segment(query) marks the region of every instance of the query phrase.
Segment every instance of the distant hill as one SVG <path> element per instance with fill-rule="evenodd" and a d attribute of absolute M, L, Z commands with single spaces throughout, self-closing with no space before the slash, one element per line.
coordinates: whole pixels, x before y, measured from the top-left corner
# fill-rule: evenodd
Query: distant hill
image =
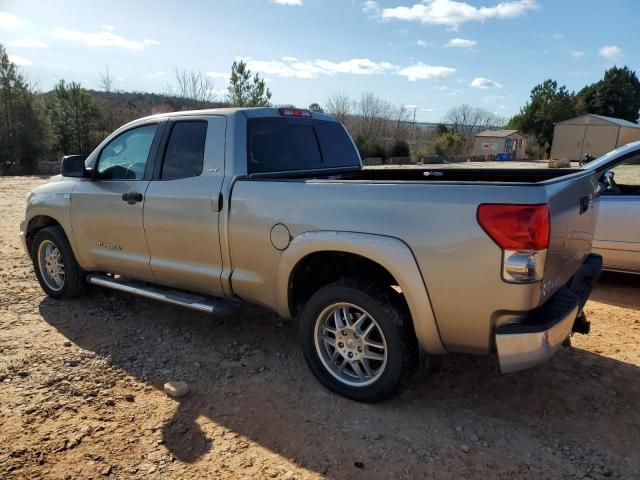
<path fill-rule="evenodd" d="M 216 108 L 230 106 L 225 102 L 202 102 L 171 95 L 154 93 L 140 92 L 128 92 L 120 91 L 110 92 L 91 90 L 87 91 L 95 98 L 97 103 L 102 107 L 110 105 L 137 113 L 139 117 L 160 113 L 195 109 Z"/>

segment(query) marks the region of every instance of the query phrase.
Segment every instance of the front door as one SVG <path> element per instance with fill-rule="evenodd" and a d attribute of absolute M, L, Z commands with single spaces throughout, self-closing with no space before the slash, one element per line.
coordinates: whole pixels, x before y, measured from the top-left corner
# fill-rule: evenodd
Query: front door
<path fill-rule="evenodd" d="M 151 257 L 151 269 L 158 283 L 169 286 L 219 296 L 223 295 L 221 282 L 222 262 L 219 234 L 219 211 L 224 205 L 219 197 L 224 177 L 226 118 L 221 116 L 176 117 L 167 124 L 165 138 L 160 148 L 159 160 L 145 197 L 144 224 Z"/>
<path fill-rule="evenodd" d="M 119 274 L 142 280 L 154 281 L 149 264 L 150 256 L 143 226 L 143 211 L 144 199 L 151 175 L 152 163 L 150 159 L 154 156 L 154 140 L 157 136 L 159 123 L 136 126 L 121 133 L 104 146 L 99 153 L 94 169 L 94 178 L 79 181 L 71 195 L 71 219 L 74 238 L 83 267 L 90 271 L 101 271 Z"/>
<path fill-rule="evenodd" d="M 597 225 L 594 237 L 594 250 L 603 255 L 605 266 L 609 269 L 640 272 L 640 151 L 610 169 L 608 174 L 613 176 L 609 183 L 605 182 L 600 201 Z"/>

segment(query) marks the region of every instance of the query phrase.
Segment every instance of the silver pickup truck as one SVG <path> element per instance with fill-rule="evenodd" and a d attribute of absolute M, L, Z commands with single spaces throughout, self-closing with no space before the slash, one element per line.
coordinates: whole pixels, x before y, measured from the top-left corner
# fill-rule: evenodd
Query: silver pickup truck
<path fill-rule="evenodd" d="M 50 297 L 62 299 L 80 295 L 88 283 L 220 315 L 240 300 L 261 305 L 286 318 L 298 317 L 302 350 L 312 372 L 328 389 L 358 401 L 376 401 L 390 394 L 421 357 L 427 362 L 446 352 L 497 353 L 503 373 L 542 364 L 575 331 L 586 333 L 589 325 L 581 311 L 601 271 L 601 257 L 591 254 L 599 185 L 594 172 L 569 169 L 363 169 L 358 152 L 344 127 L 333 116 L 290 108 L 207 110 L 156 115 L 131 122 L 107 137 L 89 157 L 68 156 L 63 161 L 62 174 L 29 194 L 21 235 L 42 288 Z"/>

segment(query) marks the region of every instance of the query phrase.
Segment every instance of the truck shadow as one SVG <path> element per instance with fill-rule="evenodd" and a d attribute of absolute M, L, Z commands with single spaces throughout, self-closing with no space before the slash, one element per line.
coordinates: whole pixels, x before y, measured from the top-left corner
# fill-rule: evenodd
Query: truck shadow
<path fill-rule="evenodd" d="M 44 320 L 80 347 L 110 359 L 113 366 L 158 389 L 169 379 L 187 380 L 192 393 L 180 400 L 174 415 L 161 427 L 165 447 L 179 460 L 192 463 L 206 455 L 220 455 L 232 448 L 220 433 L 220 426 L 308 469 L 335 478 L 389 478 L 401 472 L 406 479 L 421 476 L 427 471 L 447 469 L 451 479 L 467 474 L 474 461 L 494 464 L 497 473 L 515 472 L 520 458 L 528 458 L 535 473 L 535 461 L 529 458 L 530 452 L 583 444 L 585 436 L 598 440 L 588 446 L 608 461 L 624 464 L 631 445 L 640 445 L 640 370 L 637 366 L 575 348 L 563 349 L 545 366 L 516 374 L 500 375 L 495 357 L 448 356 L 440 373 L 430 377 L 417 373 L 394 399 L 375 405 L 359 404 L 329 393 L 312 377 L 299 350 L 296 323 L 285 323 L 267 311 L 245 306 L 233 317 L 220 319 L 92 288 L 87 297 L 64 304 L 45 298 L 38 307 Z M 628 460 L 630 468 L 640 469 L 639 458 Z M 453 469 L 448 461 L 459 457 L 463 460 Z M 460 446 L 469 444 L 471 451 L 463 453 Z"/>
<path fill-rule="evenodd" d="M 615 306 L 637 310 L 640 310 L 640 275 L 629 274 L 613 272 L 603 272 L 596 288 L 592 293 L 590 297 L 591 300 Z"/>

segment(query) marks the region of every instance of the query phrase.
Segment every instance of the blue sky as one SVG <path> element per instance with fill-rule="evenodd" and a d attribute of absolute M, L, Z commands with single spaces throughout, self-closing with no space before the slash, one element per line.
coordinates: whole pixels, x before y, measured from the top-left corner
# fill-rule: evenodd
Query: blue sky
<path fill-rule="evenodd" d="M 550 77 L 575 90 L 600 78 L 607 67 L 618 63 L 640 71 L 640 0 L 409 0 L 230 0 L 173 2 L 157 0 L 57 1 L 0 0 L 0 40 L 16 63 L 45 91 L 61 78 L 79 81 L 88 88 L 99 87 L 99 72 L 108 66 L 120 89 L 166 92 L 176 67 L 210 74 L 223 95 L 230 66 L 234 59 L 243 58 L 268 81 L 275 102 L 305 106 L 312 102 L 324 103 L 330 95 L 341 91 L 355 98 L 369 90 L 394 103 L 413 106 L 420 121 L 438 121 L 449 107 L 465 103 L 489 109 L 504 117 L 512 116 L 527 99 L 532 86 Z"/>

